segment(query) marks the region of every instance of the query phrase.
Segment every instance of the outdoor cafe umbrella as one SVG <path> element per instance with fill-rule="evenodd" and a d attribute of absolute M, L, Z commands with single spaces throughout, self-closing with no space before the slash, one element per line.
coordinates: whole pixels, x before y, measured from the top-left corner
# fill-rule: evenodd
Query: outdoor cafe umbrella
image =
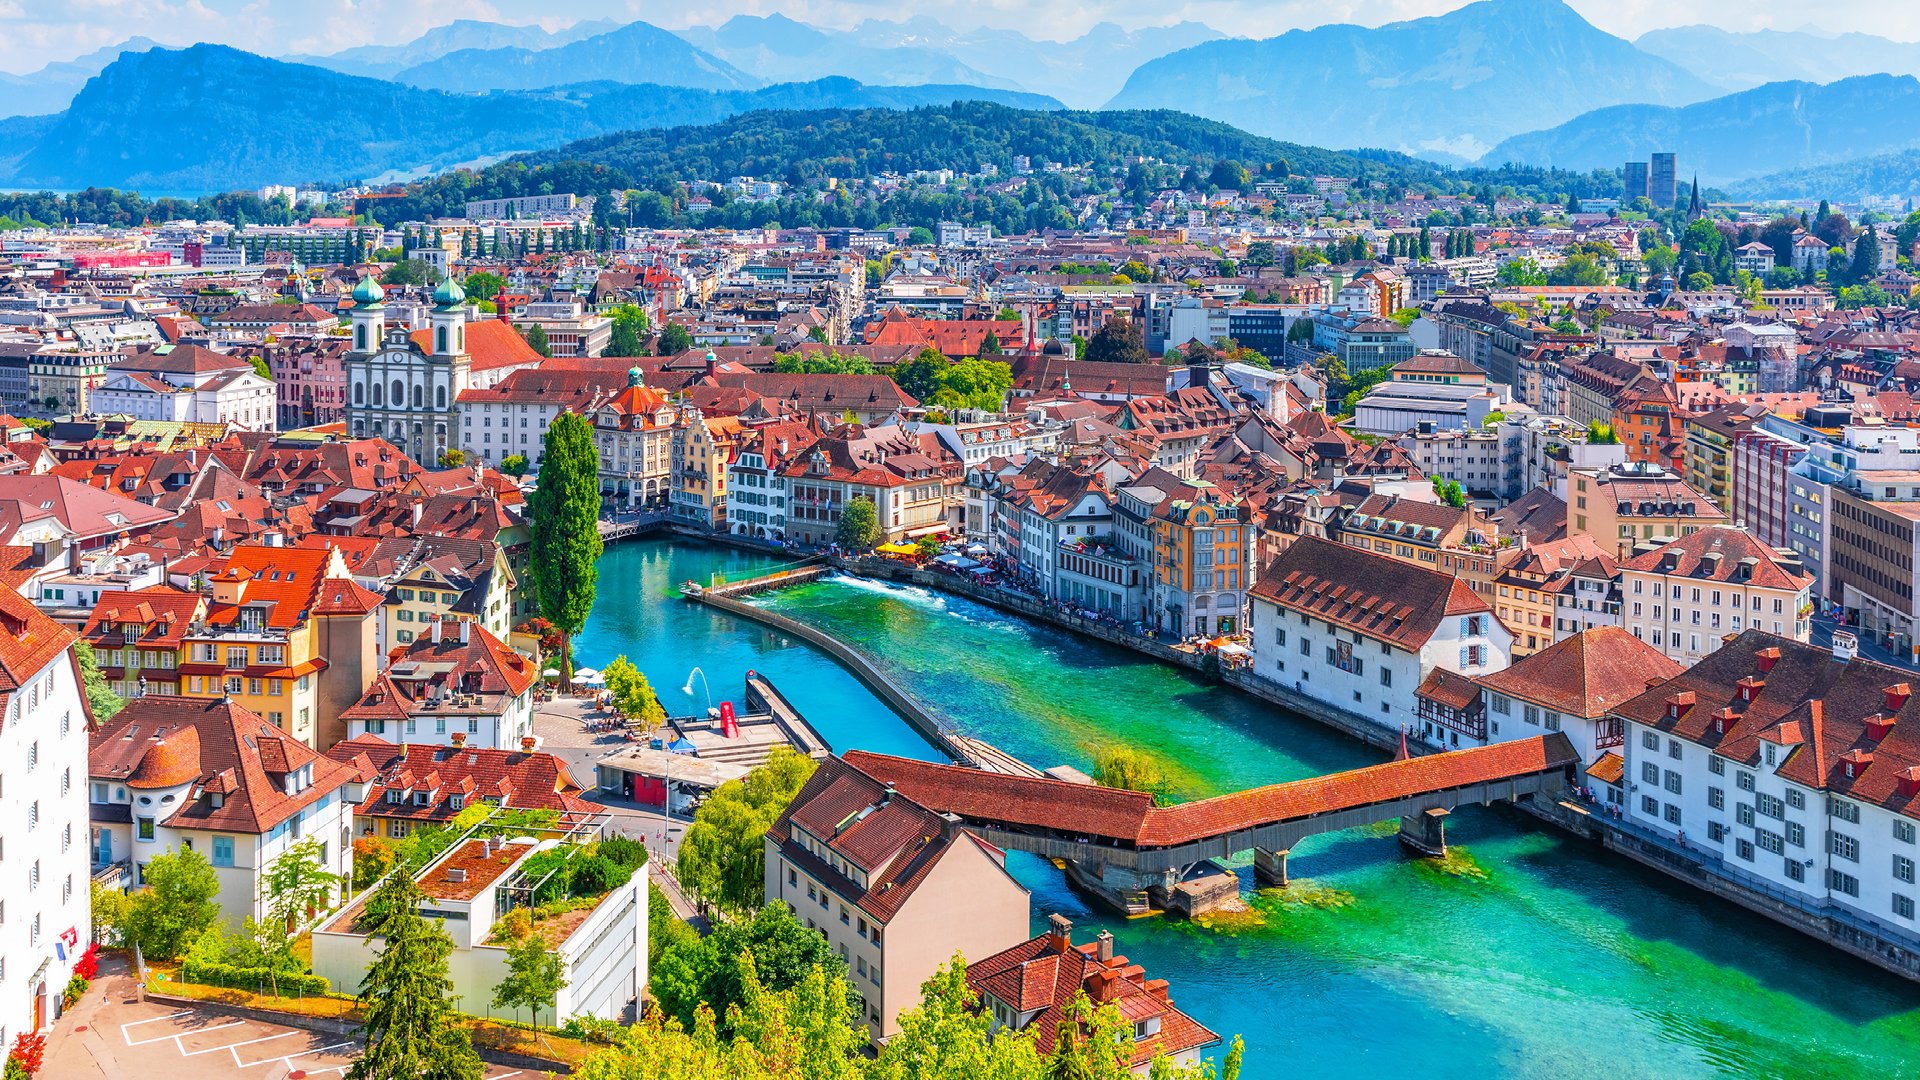
<path fill-rule="evenodd" d="M 603 675 L 589 668 L 582 668 L 574 670 L 573 681 L 581 683 L 596 684 L 604 681 Z"/>
<path fill-rule="evenodd" d="M 546 668 L 543 673 L 543 677 L 550 678 L 558 677 L 559 671 L 554 668 Z"/>

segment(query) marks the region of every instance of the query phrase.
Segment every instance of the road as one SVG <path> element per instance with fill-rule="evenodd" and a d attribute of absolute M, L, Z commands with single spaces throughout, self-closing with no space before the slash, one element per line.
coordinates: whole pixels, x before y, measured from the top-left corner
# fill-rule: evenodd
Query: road
<path fill-rule="evenodd" d="M 1920 672 L 1920 666 L 1907 654 L 1896 655 L 1872 640 L 1856 628 L 1848 627 L 1834 619 L 1816 617 L 1811 620 L 1810 636 L 1812 643 L 1824 648 L 1831 648 L 1833 631 L 1837 628 L 1847 629 L 1855 633 L 1858 639 L 1858 654 L 1864 658 L 1914 671 Z"/>

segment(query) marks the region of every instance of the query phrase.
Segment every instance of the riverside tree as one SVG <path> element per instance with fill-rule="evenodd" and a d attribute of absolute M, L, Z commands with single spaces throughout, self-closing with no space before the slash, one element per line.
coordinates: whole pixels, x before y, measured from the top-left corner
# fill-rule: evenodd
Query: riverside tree
<path fill-rule="evenodd" d="M 810 758 L 780 746 L 761 764 L 740 780 L 726 782 L 714 791 L 699 808 L 679 850 L 677 865 L 681 882 L 726 912 L 744 912 L 759 907 L 764 898 L 764 834 L 811 776 L 815 764 Z"/>
<path fill-rule="evenodd" d="M 479 1080 L 485 1070 L 449 999 L 452 988 L 448 964 L 454 942 L 439 925 L 418 915 L 417 906 L 425 897 L 410 874 L 390 874 L 366 903 L 367 934 L 383 942 L 362 983 L 358 999 L 365 1017 L 359 1032 L 367 1048 L 346 1073 L 348 1080 Z"/>
<path fill-rule="evenodd" d="M 623 716 L 637 720 L 650 730 L 666 720 L 665 711 L 646 676 L 622 654 L 609 663 L 602 672 L 606 687 L 611 695 L 614 706 Z"/>
<path fill-rule="evenodd" d="M 530 570 L 539 611 L 560 635 L 562 684 L 571 685 L 571 637 L 582 629 L 593 604 L 603 543 L 598 528 L 598 454 L 588 422 L 576 413 L 562 412 L 546 431 L 537 485 L 529 500 L 532 531 Z"/>
<path fill-rule="evenodd" d="M 877 511 L 874 502 L 868 497 L 855 497 L 846 504 L 836 531 L 836 541 L 843 547 L 853 551 L 863 551 L 872 548 L 882 537 Z"/>

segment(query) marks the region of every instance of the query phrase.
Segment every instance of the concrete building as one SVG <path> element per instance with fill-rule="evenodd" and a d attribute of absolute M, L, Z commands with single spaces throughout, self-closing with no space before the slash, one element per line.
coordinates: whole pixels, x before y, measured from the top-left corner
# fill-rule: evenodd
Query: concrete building
<path fill-rule="evenodd" d="M 513 828 L 509 836 L 492 836 L 484 823 L 453 844 L 416 876 L 424 897 L 417 910 L 421 916 L 440 922 L 454 943 L 447 962 L 452 992 L 467 1013 L 510 1019 L 514 1011 L 491 1005 L 494 990 L 508 974 L 508 939 L 494 933 L 504 917 L 514 910 L 534 906 L 535 888 L 559 861 L 581 858 L 601 830 L 597 819 L 580 820 L 566 815 L 554 829 Z M 625 882 L 600 895 L 574 897 L 575 909 L 566 916 L 535 919 L 532 930 L 561 961 L 563 981 L 552 1016 L 587 1016 L 617 1021 L 637 999 L 647 979 L 648 866 L 643 865 Z M 383 944 L 365 925 L 364 896 L 312 934 L 313 970 L 337 987 L 357 987 Z"/>
<path fill-rule="evenodd" d="M 1900 655 L 1920 659 L 1920 597 L 1916 596 L 1916 567 L 1920 567 L 1920 470 L 1858 470 L 1830 488 L 1826 589 L 1827 599 L 1842 605 L 1848 622 L 1875 641 Z"/>
<path fill-rule="evenodd" d="M 1461 358 L 1442 351 L 1426 351 L 1394 366 L 1389 380 L 1375 385 L 1355 406 L 1354 430 L 1384 438 L 1420 430 L 1423 423 L 1435 430 L 1475 430 L 1483 427 L 1489 416 L 1511 400 L 1503 385 L 1489 382 L 1486 371 Z"/>
<path fill-rule="evenodd" d="M 1707 526 L 1724 522 L 1727 517 L 1709 499 L 1686 484 L 1678 475 L 1654 465 L 1631 461 L 1615 465 L 1573 468 L 1568 476 L 1569 530 L 1593 536 L 1603 547 L 1611 545 L 1617 558 L 1626 559 L 1637 545 L 1648 540 L 1665 541 L 1689 535 Z"/>
<path fill-rule="evenodd" d="M 1658 208 L 1670 208 L 1676 205 L 1678 198 L 1677 157 L 1673 152 L 1651 154 L 1648 188 L 1648 197 Z"/>
<path fill-rule="evenodd" d="M 765 896 L 768 903 L 783 903 L 803 924 L 823 934 L 842 959 L 867 1005 L 866 1021 L 875 1043 L 897 1034 L 899 1012 L 919 1004 L 922 984 L 956 953 L 985 959 L 1028 938 L 1028 893 L 1005 868 L 1005 853 L 838 758 L 826 758 L 765 836 Z"/>
<path fill-rule="evenodd" d="M 551 357 L 599 357 L 610 344 L 613 322 L 610 317 L 589 313 L 579 300 L 534 302 L 523 305 L 512 313 L 511 322 L 523 334 L 536 324 L 546 333 Z"/>

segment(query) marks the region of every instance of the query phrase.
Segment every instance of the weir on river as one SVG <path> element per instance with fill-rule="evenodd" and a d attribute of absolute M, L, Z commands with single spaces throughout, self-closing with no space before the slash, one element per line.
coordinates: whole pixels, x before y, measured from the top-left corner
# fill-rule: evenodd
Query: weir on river
<path fill-rule="evenodd" d="M 1110 930 L 1130 958 L 1171 981 L 1174 1000 L 1213 1030 L 1245 1035 L 1249 1080 L 1394 1072 L 1438 1078 L 1610 1075 L 1671 1077 L 1920 1075 L 1920 993 L 1910 984 L 1510 812 L 1466 806 L 1450 817 L 1447 860 L 1381 858 L 1375 832 L 1364 828 L 1307 838 L 1290 851 L 1288 889 L 1258 889 L 1250 861 L 1231 860 L 1251 905 L 1246 914 L 1203 921 L 1127 920 L 1093 909 L 1052 864 L 1033 854 L 1009 853 L 1009 867 L 1031 891 L 1035 933 L 1056 910 L 1089 931 Z M 1103 749 L 1130 745 L 1158 763 L 1176 800 L 1190 800 L 1377 763 L 1385 756 L 1300 717 L 1154 662 L 948 597 L 868 582 L 830 579 L 753 600 L 856 645 L 952 728 L 1038 765 L 1068 764 L 1089 773 Z M 765 672 L 834 747 L 940 761 L 945 757 L 839 664 L 802 640 L 679 600 L 678 583 L 772 568 L 783 560 L 724 548 L 642 539 L 612 547 L 602 562 L 600 602 L 575 648 L 596 667 L 625 652 L 670 699 L 695 664 L 730 685 L 749 668 Z"/>

